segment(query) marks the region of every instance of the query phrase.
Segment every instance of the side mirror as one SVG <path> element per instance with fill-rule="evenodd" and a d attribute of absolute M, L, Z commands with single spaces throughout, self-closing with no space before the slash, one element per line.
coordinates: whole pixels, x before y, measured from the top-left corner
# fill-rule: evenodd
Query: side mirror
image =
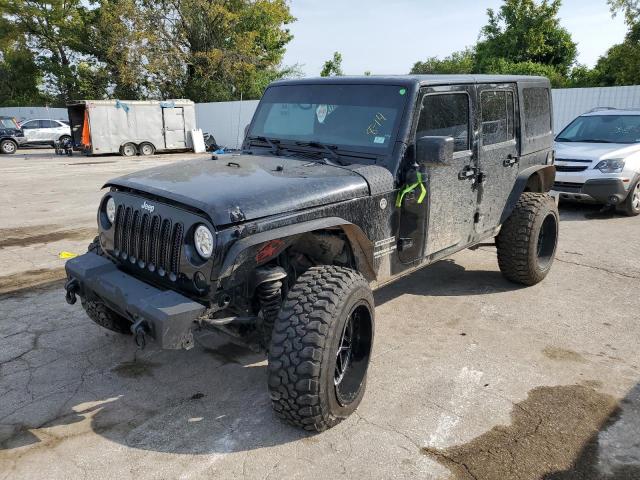
<path fill-rule="evenodd" d="M 453 158 L 454 148 L 454 141 L 453 137 L 432 136 L 424 136 L 416 139 L 416 162 L 420 165 L 426 164 L 445 165 L 451 162 Z"/>

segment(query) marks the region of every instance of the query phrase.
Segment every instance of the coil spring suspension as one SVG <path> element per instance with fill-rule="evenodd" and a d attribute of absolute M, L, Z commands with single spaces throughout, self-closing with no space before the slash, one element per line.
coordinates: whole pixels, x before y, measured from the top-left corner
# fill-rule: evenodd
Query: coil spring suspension
<path fill-rule="evenodd" d="M 263 341 L 266 349 L 269 345 L 273 328 L 279 312 L 282 299 L 282 282 L 279 280 L 259 284 L 257 295 L 260 303 L 263 319 Z"/>

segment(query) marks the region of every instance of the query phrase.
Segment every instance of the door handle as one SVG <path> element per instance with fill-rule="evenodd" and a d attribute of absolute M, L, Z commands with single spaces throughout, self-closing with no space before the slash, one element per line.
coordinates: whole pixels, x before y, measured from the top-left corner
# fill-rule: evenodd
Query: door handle
<path fill-rule="evenodd" d="M 511 154 L 510 153 L 504 161 L 503 160 L 503 165 L 506 167 L 510 167 L 514 165 L 519 162 L 519 157 Z"/>

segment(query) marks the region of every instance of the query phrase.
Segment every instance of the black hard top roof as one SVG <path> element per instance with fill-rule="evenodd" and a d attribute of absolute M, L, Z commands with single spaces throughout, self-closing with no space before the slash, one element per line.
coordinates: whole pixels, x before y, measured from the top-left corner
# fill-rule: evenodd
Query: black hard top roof
<path fill-rule="evenodd" d="M 363 76 L 316 77 L 297 79 L 292 79 L 276 81 L 271 85 L 286 85 L 327 83 L 332 84 L 366 84 L 414 86 L 451 85 L 457 84 L 506 83 L 543 83 L 549 86 L 549 81 L 546 77 L 536 76 L 498 75 L 479 75 L 417 75 Z"/>

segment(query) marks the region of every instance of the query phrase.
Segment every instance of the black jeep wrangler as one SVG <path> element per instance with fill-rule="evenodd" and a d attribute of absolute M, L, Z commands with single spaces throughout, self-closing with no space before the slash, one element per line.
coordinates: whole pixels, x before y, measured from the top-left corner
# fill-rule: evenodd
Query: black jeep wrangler
<path fill-rule="evenodd" d="M 78 294 L 91 320 L 115 332 L 132 333 L 140 346 L 150 336 L 164 349 L 192 348 L 194 329 L 211 326 L 268 352 L 268 385 L 275 412 L 292 424 L 318 432 L 336 424 L 354 411 L 363 397 L 374 332 L 375 307 L 371 290 L 460 250 L 495 240 L 500 270 L 509 280 L 530 286 L 544 279 L 553 263 L 558 237 L 557 204 L 548 193 L 555 177 L 549 80 L 536 77 L 470 76 L 405 76 L 292 80 L 269 85 L 247 130 L 241 155 L 183 162 L 112 179 L 97 212 L 99 234 L 87 253 L 67 262 L 67 301 L 74 303 Z"/>

